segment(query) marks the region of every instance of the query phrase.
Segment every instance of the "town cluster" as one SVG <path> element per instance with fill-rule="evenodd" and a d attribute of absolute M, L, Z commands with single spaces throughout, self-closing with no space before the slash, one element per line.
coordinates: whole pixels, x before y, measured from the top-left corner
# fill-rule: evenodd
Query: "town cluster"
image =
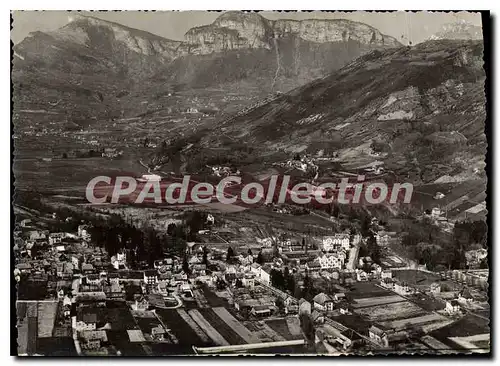
<path fill-rule="evenodd" d="M 63 344 L 66 353 L 84 355 L 157 355 L 161 354 L 245 352 L 272 353 L 279 347 L 289 347 L 297 353 L 311 352 L 337 354 L 348 352 L 386 352 L 403 349 L 452 351 L 457 348 L 477 349 L 489 339 L 489 332 L 477 325 L 490 322 L 482 314 L 489 310 L 486 296 L 487 270 L 432 272 L 421 266 L 408 263 L 390 251 L 378 264 L 369 256 L 359 254 L 368 239 L 357 233 L 341 232 L 316 239 L 275 237 L 260 238 L 247 248 L 192 242 L 187 242 L 184 255 L 166 255 L 144 269 L 131 268 L 128 249 L 111 254 L 93 244 L 90 225 L 81 222 L 76 232 L 51 232 L 38 228 L 36 222 L 27 219 L 20 222 L 14 234 L 16 261 L 14 275 L 18 285 L 18 345 L 20 354 L 51 354 Z M 389 243 L 398 240 L 397 233 L 376 230 L 372 244 L 384 252 Z M 454 329 L 466 328 L 474 323 L 474 335 L 453 335 Z M 199 231 L 203 235 L 212 229 Z"/>

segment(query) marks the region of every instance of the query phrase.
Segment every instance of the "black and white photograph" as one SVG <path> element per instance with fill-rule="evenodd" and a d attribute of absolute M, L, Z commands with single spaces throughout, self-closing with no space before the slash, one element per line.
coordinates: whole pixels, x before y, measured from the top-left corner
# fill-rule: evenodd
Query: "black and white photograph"
<path fill-rule="evenodd" d="M 490 15 L 488 11 L 112 11 L 12 10 L 11 15 L 11 59 L 12 231 L 10 237 L 14 356 L 135 357 L 234 355 L 345 356 L 392 355 L 460 356 L 490 356 L 491 250 L 488 161 L 490 116 L 488 101 Z"/>

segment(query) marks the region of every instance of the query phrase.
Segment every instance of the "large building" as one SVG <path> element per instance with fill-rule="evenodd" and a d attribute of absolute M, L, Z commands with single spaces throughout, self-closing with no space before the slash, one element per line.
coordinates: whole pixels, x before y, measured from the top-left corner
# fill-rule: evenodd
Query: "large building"
<path fill-rule="evenodd" d="M 336 234 L 332 236 L 324 236 L 322 243 L 322 247 L 323 251 L 328 252 L 334 252 L 340 249 L 349 250 L 350 246 L 350 235 L 346 233 L 339 233 L 341 234 Z"/>

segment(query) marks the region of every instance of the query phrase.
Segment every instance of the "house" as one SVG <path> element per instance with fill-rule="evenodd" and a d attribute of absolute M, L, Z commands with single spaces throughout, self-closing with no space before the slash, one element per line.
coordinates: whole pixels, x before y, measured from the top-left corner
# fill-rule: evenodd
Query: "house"
<path fill-rule="evenodd" d="M 31 272 L 32 268 L 31 264 L 27 262 L 23 263 L 19 263 L 17 266 L 18 271 L 19 270 L 21 274 L 27 274 Z"/>
<path fill-rule="evenodd" d="M 381 278 L 382 280 L 387 278 L 391 279 L 393 275 L 391 270 L 383 270 L 381 273 Z"/>
<path fill-rule="evenodd" d="M 344 315 L 352 313 L 351 312 L 349 306 L 347 302 L 342 302 L 342 303 L 338 305 L 339 310 L 340 314 Z"/>
<path fill-rule="evenodd" d="M 251 308 L 250 314 L 255 316 L 258 317 L 265 317 L 271 315 L 272 311 L 270 307 L 267 305 L 258 305 Z"/>
<path fill-rule="evenodd" d="M 313 310 L 311 314 L 311 317 L 314 323 L 320 324 L 324 323 L 325 319 L 324 315 L 318 311 L 317 310 Z"/>
<path fill-rule="evenodd" d="M 441 291 L 441 287 L 439 283 L 438 283 L 435 282 L 430 285 L 430 292 L 433 294 L 439 294 Z"/>
<path fill-rule="evenodd" d="M 395 282 L 394 287 L 394 291 L 399 294 L 404 296 L 413 294 L 414 293 L 414 289 L 409 286 L 406 282 Z"/>
<path fill-rule="evenodd" d="M 387 347 L 389 346 L 388 335 L 386 330 L 383 326 L 376 324 L 378 325 L 372 325 L 369 329 L 369 338 L 374 342 L 382 346 L 383 347 Z"/>
<path fill-rule="evenodd" d="M 394 280 L 393 282 L 392 278 L 383 278 L 380 284 L 383 287 L 392 290 L 394 289 Z"/>
<path fill-rule="evenodd" d="M 126 252 L 123 250 L 119 252 L 116 255 L 111 257 L 111 263 L 115 269 L 126 269 L 126 257 L 127 259 Z"/>
<path fill-rule="evenodd" d="M 83 261 L 83 256 L 79 254 L 72 254 L 71 257 L 71 261 L 75 269 L 80 269 L 80 266 Z"/>
<path fill-rule="evenodd" d="M 467 287 L 464 287 L 460 292 L 458 296 L 458 301 L 464 303 L 470 303 L 474 301 L 474 297 L 472 295 L 470 291 Z"/>
<path fill-rule="evenodd" d="M 60 232 L 58 233 L 50 233 L 49 236 L 48 240 L 50 245 L 55 245 L 61 243 L 63 239 L 67 237 L 67 234 L 64 232 Z"/>
<path fill-rule="evenodd" d="M 83 350 L 95 350 L 100 348 L 103 342 L 107 342 L 108 340 L 107 335 L 105 330 L 85 330 L 80 333 L 81 340 L 80 344 Z"/>
<path fill-rule="evenodd" d="M 151 336 L 153 339 L 154 340 L 159 341 L 163 341 L 166 332 L 164 328 L 159 324 L 156 326 L 151 328 Z"/>
<path fill-rule="evenodd" d="M 288 314 L 297 314 L 299 311 L 299 305 L 296 300 L 296 299 L 290 296 L 284 300 L 285 309 L 285 313 Z"/>
<path fill-rule="evenodd" d="M 108 274 L 108 280 L 111 284 L 112 283 L 114 282 L 119 283 L 120 278 L 120 274 L 115 272 Z"/>
<path fill-rule="evenodd" d="M 367 281 L 368 280 L 368 276 L 366 272 L 362 270 L 357 269 L 356 272 L 356 280 L 359 282 L 363 281 Z"/>
<path fill-rule="evenodd" d="M 145 297 L 141 296 L 135 300 L 134 304 L 131 305 L 132 309 L 138 311 L 145 311 L 149 309 L 149 303 L 148 301 Z"/>
<path fill-rule="evenodd" d="M 439 200 L 445 197 L 445 196 L 446 195 L 441 192 L 436 192 L 436 193 L 433 198 L 437 200 Z"/>
<path fill-rule="evenodd" d="M 311 308 L 311 303 L 306 300 L 303 298 L 302 297 L 299 301 L 299 315 L 306 314 L 311 314 L 312 309 Z"/>
<path fill-rule="evenodd" d="M 445 311 L 450 315 L 454 315 L 460 313 L 460 309 L 461 309 L 458 301 L 456 300 L 452 300 L 450 301 L 446 301 Z"/>
<path fill-rule="evenodd" d="M 148 270 L 144 271 L 144 280 L 145 284 L 150 285 L 154 285 L 157 283 L 158 279 L 158 274 L 156 270 Z"/>
<path fill-rule="evenodd" d="M 255 284 L 254 275 L 249 273 L 246 273 L 242 279 L 242 283 L 244 287 L 250 288 L 254 288 Z"/>
<path fill-rule="evenodd" d="M 321 265 L 318 258 L 316 260 L 308 262 L 307 262 L 305 266 L 307 270 L 312 272 L 315 271 L 320 271 L 321 269 Z"/>
<path fill-rule="evenodd" d="M 257 279 L 267 285 L 270 285 L 270 270 L 269 266 L 267 266 L 263 267 L 256 263 L 251 263 L 253 264 L 249 267 L 251 268 L 251 272 L 255 274 Z"/>
<path fill-rule="evenodd" d="M 314 309 L 316 309 L 320 311 L 333 311 L 334 306 L 334 302 L 332 298 L 328 295 L 324 293 L 320 293 L 313 298 L 313 305 Z"/>
<path fill-rule="evenodd" d="M 112 299 L 118 300 L 124 298 L 125 292 L 123 286 L 118 283 L 114 282 L 109 285 L 105 286 L 104 287 L 104 291 L 106 295 L 107 298 Z"/>
<path fill-rule="evenodd" d="M 76 320 L 75 329 L 78 331 L 92 330 L 96 330 L 97 322 L 97 313 L 94 311 L 80 311 L 77 313 Z"/>
<path fill-rule="evenodd" d="M 383 231 L 378 231 L 375 236 L 376 241 L 377 245 L 383 247 L 387 247 L 393 239 L 397 237 L 397 233 L 395 232 L 389 232 L 385 231 L 381 230 Z"/>
<path fill-rule="evenodd" d="M 81 269 L 83 274 L 89 274 L 94 273 L 95 270 L 93 265 L 89 263 L 83 263 Z"/>
<path fill-rule="evenodd" d="M 25 219 L 20 222 L 20 226 L 24 228 L 31 226 L 32 220 L 30 219 Z"/>
<path fill-rule="evenodd" d="M 85 280 L 86 278 L 86 283 L 90 285 L 99 285 L 101 280 L 99 275 L 97 274 L 91 273 L 87 275 L 86 274 Z"/>
<path fill-rule="evenodd" d="M 332 236 L 325 236 L 322 241 L 322 250 L 326 252 L 330 252 L 337 251 L 341 248 L 347 251 L 350 247 L 350 235 L 347 233 L 339 233 Z"/>
<path fill-rule="evenodd" d="M 90 240 L 91 237 L 89 229 L 89 225 L 79 225 L 78 228 L 78 236 L 84 240 Z"/>
<path fill-rule="evenodd" d="M 73 264 L 70 262 L 62 262 L 57 264 L 57 276 L 62 279 L 71 279 L 73 276 Z"/>
<path fill-rule="evenodd" d="M 45 232 L 44 231 L 34 230 L 33 231 L 29 231 L 27 234 L 28 239 L 32 241 L 37 240 L 46 239 L 47 237 Z"/>
<path fill-rule="evenodd" d="M 346 297 L 345 293 L 341 292 L 339 293 L 335 293 L 333 297 L 334 301 L 338 302 L 346 299 Z"/>
<path fill-rule="evenodd" d="M 431 218 L 436 219 L 440 217 L 442 213 L 440 208 L 439 207 L 435 207 L 433 208 L 432 209 L 431 214 Z"/>

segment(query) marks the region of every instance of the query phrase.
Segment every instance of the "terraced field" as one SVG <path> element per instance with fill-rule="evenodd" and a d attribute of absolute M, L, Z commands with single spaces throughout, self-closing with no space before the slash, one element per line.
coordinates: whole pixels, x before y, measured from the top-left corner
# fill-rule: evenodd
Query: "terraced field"
<path fill-rule="evenodd" d="M 374 306 L 388 304 L 401 302 L 406 300 L 402 297 L 397 295 L 393 295 L 389 296 L 385 296 L 365 298 L 356 299 L 354 304 L 352 306 L 355 308 L 371 307 Z"/>
<path fill-rule="evenodd" d="M 226 340 L 232 345 L 244 344 L 248 343 L 244 339 L 237 334 L 230 326 L 215 313 L 213 309 L 199 309 L 199 311 L 204 318 L 209 322 L 211 326 L 217 330 L 222 336 Z"/>
<path fill-rule="evenodd" d="M 404 301 L 405 302 L 400 302 L 356 309 L 355 312 L 361 315 L 367 316 L 371 321 L 386 321 L 396 319 L 407 318 L 411 318 L 416 317 L 420 315 L 424 315 L 426 313 L 421 308 L 410 302 Z"/>
<path fill-rule="evenodd" d="M 200 337 L 197 333 L 189 324 L 185 322 L 181 316 L 176 310 L 172 309 L 157 309 L 156 311 L 158 315 L 162 320 L 166 327 L 168 327 L 178 340 L 180 345 L 197 346 L 214 346 L 213 342 L 209 341 L 208 337 L 204 336 L 205 337 Z"/>

